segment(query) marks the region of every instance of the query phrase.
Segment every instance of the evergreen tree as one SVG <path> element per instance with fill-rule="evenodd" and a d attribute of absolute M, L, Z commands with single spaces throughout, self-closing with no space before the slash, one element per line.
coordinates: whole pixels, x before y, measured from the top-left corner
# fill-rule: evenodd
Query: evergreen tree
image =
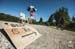
<path fill-rule="evenodd" d="M 75 17 L 73 15 L 72 20 L 73 21 L 75 21 Z"/>
<path fill-rule="evenodd" d="M 51 23 L 53 22 L 53 14 L 49 17 L 48 22 Z"/>
<path fill-rule="evenodd" d="M 68 13 L 68 9 L 63 7 L 62 8 L 58 8 L 60 9 L 54 13 L 54 17 L 56 21 L 56 24 L 59 25 L 62 18 L 63 18 L 64 22 L 64 24 L 67 24 L 70 20 Z"/>
<path fill-rule="evenodd" d="M 40 24 L 43 24 L 43 18 L 41 17 L 39 21 Z"/>
<path fill-rule="evenodd" d="M 42 16 L 39 21 L 39 22 L 43 22 Z"/>
<path fill-rule="evenodd" d="M 48 25 L 52 25 L 53 23 L 53 13 L 49 18 L 47 22 Z"/>

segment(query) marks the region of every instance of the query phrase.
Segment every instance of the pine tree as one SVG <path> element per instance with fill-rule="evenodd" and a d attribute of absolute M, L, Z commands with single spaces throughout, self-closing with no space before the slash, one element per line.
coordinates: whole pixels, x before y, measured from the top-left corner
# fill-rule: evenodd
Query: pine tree
<path fill-rule="evenodd" d="M 57 24 L 60 24 L 60 21 L 63 17 L 64 21 L 64 24 L 67 24 L 70 20 L 68 13 L 68 9 L 63 7 L 62 8 L 58 8 L 60 9 L 54 13 L 54 17 L 56 21 Z"/>
<path fill-rule="evenodd" d="M 43 18 L 41 17 L 39 21 L 40 24 L 43 24 Z"/>
<path fill-rule="evenodd" d="M 72 20 L 73 21 L 75 22 L 75 17 L 73 15 Z"/>

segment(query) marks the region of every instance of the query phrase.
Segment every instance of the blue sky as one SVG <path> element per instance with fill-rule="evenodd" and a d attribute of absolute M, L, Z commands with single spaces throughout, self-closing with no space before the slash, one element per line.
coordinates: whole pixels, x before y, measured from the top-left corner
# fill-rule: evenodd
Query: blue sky
<path fill-rule="evenodd" d="M 45 20 L 44 21 L 48 20 L 49 16 L 53 13 L 58 9 L 63 6 L 67 8 L 68 8 L 70 17 L 73 17 L 71 16 L 75 15 L 75 0 L 0 0 L 0 13 L 4 13 L 8 14 L 19 17 L 19 13 L 22 12 L 24 12 L 26 14 L 26 18 L 30 17 L 29 16 L 29 12 L 27 11 L 27 7 L 31 5 L 35 6 L 37 8 L 37 12 L 35 14 L 35 19 L 38 20 L 39 20 L 40 16 L 41 17 Z"/>

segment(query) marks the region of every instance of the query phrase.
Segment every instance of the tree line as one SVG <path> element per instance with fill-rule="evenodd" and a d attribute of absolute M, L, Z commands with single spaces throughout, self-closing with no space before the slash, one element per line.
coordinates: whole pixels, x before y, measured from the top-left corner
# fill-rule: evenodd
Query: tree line
<path fill-rule="evenodd" d="M 68 11 L 68 9 L 64 7 L 62 7 L 60 8 L 54 12 L 54 13 L 50 15 L 48 20 L 45 22 L 43 22 L 43 18 L 41 17 L 39 21 L 39 22 L 36 23 L 38 24 L 50 26 L 54 26 L 65 29 L 73 31 L 75 31 L 75 16 L 72 16 L 72 20 L 70 17 Z"/>
<path fill-rule="evenodd" d="M 33 19 L 33 24 L 43 25 L 50 26 L 54 26 L 58 27 L 69 30 L 74 31 L 75 31 L 75 16 L 72 16 L 72 20 L 70 17 L 68 11 L 68 9 L 64 7 L 62 7 L 60 8 L 50 15 L 47 21 L 44 22 L 42 16 L 39 21 L 35 21 L 37 20 Z M 9 14 L 0 13 L 0 20 L 6 21 L 17 22 L 20 20 L 19 17 L 8 15 Z"/>
<path fill-rule="evenodd" d="M 20 19 L 18 17 L 9 15 L 9 14 L 0 13 L 0 20 L 5 21 L 16 22 L 18 22 Z"/>

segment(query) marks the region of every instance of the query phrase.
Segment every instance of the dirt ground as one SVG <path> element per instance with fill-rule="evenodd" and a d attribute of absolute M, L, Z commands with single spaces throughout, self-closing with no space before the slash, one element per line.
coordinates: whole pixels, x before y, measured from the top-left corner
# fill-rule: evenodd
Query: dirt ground
<path fill-rule="evenodd" d="M 50 26 L 46 26 L 36 25 L 32 25 L 33 27 L 39 31 L 42 35 L 42 36 L 30 45 L 24 49 L 75 49 L 75 32 L 68 31 L 64 30 L 57 29 L 54 27 Z"/>
<path fill-rule="evenodd" d="M 36 29 L 37 29 L 40 34 L 42 34 L 42 36 L 29 45 L 24 49 L 75 49 L 75 32 L 68 31 L 64 30 L 56 29 L 56 28 L 52 26 L 48 26 L 36 25 L 30 25 L 32 26 Z M 0 26 L 1 28 L 1 23 Z"/>

